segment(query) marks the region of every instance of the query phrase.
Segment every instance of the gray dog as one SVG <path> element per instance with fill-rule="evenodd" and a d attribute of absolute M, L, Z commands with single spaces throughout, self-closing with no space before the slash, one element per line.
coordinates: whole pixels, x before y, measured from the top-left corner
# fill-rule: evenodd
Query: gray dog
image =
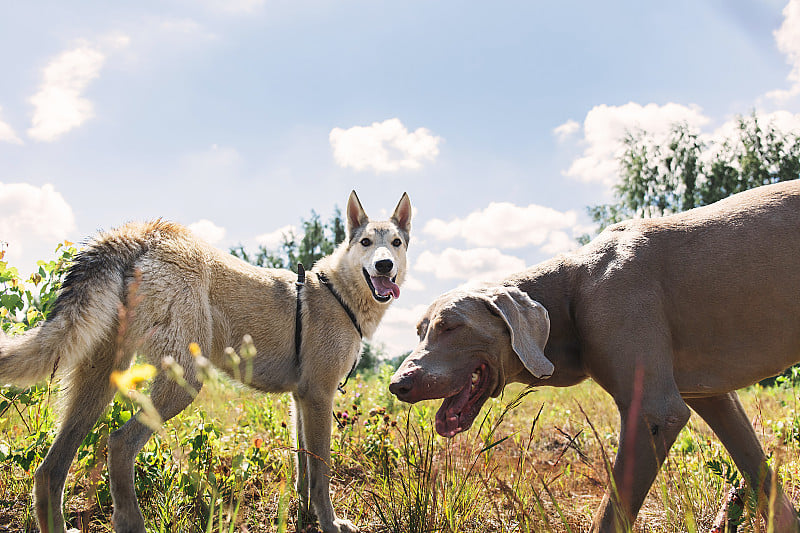
<path fill-rule="evenodd" d="M 765 517 L 772 513 L 776 531 L 800 531 L 793 505 L 773 479 L 764 454 L 735 390 L 776 374 L 800 360 L 800 180 L 745 191 L 715 204 L 659 219 L 636 220 L 614 225 L 577 252 L 546 261 L 495 286 L 450 291 L 433 302 L 418 325 L 420 342 L 393 377 L 390 389 L 399 399 L 410 402 L 445 397 L 434 424 L 441 435 L 452 436 L 469 428 L 486 399 L 498 396 L 508 382 L 566 387 L 591 377 L 614 398 L 621 416 L 620 444 L 613 470 L 617 491 L 608 490 L 594 518 L 592 531 L 615 531 L 632 524 L 669 449 L 690 416 L 690 407 L 708 423 L 727 449 L 737 466 L 774 506 L 763 511 Z"/>

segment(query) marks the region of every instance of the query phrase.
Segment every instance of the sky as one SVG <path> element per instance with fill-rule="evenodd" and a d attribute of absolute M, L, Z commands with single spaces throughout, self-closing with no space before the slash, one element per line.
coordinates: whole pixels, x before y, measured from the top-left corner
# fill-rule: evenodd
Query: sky
<path fill-rule="evenodd" d="M 50 259 L 59 241 L 83 242 L 98 230 L 108 230 L 130 221 L 160 217 L 185 224 L 217 247 L 275 245 L 288 228 L 296 227 L 314 210 L 326 221 L 354 189 L 373 219 L 388 217 L 405 191 L 414 205 L 408 279 L 373 339 L 392 356 L 414 348 L 415 324 L 429 303 L 441 293 L 471 280 L 500 278 L 577 247 L 575 236 L 594 231 L 586 207 L 612 201 L 622 137 L 629 131 L 644 130 L 656 136 L 683 121 L 705 138 L 724 136 L 738 116 L 755 112 L 786 131 L 800 131 L 800 0 L 676 0 L 672 2 L 607 2 L 302 0 L 165 0 L 129 2 L 10 2 L 0 20 L 0 236 L 9 264 L 33 273 L 37 259 Z"/>

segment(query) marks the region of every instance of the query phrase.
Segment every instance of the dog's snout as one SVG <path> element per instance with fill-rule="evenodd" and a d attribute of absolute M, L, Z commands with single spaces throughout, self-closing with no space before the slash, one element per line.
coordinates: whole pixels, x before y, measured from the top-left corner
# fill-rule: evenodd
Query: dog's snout
<path fill-rule="evenodd" d="M 389 388 L 390 392 L 402 401 L 412 401 L 410 398 L 411 394 L 414 389 L 414 372 L 410 371 L 399 374 L 395 374 L 392 379 Z"/>
<path fill-rule="evenodd" d="M 376 270 L 381 274 L 389 274 L 392 270 L 394 266 L 393 261 L 389 259 L 383 259 L 376 262 L 375 265 Z"/>

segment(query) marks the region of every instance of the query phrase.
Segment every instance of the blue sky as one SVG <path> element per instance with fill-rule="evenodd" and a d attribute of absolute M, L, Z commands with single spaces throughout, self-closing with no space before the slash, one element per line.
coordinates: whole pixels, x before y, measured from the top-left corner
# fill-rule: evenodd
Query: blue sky
<path fill-rule="evenodd" d="M 435 296 L 470 279 L 499 277 L 574 247 L 574 236 L 592 229 L 584 208 L 610 200 L 620 136 L 640 127 L 657 135 L 682 120 L 707 139 L 725 135 L 736 115 L 757 111 L 786 130 L 800 129 L 800 0 L 725 0 L 657 2 L 561 2 L 176 0 L 157 2 L 14 2 L 5 7 L 0 28 L 0 235 L 9 262 L 28 272 L 63 239 L 81 241 L 94 232 L 134 220 L 162 217 L 189 225 L 219 247 L 276 242 L 276 237 L 314 209 L 327 219 L 355 188 L 371 217 L 387 216 L 406 190 L 414 206 L 410 279 L 375 337 L 393 354 L 413 347 L 415 319 Z"/>

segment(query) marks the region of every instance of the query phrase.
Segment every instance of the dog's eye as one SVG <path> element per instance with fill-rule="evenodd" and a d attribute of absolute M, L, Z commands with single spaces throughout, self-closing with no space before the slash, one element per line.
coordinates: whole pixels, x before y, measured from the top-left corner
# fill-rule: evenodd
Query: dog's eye
<path fill-rule="evenodd" d="M 372 241 L 368 238 L 362 238 L 360 242 L 363 246 L 367 247 L 371 245 L 372 243 Z"/>
<path fill-rule="evenodd" d="M 401 246 L 402 242 L 401 239 L 397 238 L 396 238 L 392 241 L 392 245 L 395 247 L 397 247 Z"/>

